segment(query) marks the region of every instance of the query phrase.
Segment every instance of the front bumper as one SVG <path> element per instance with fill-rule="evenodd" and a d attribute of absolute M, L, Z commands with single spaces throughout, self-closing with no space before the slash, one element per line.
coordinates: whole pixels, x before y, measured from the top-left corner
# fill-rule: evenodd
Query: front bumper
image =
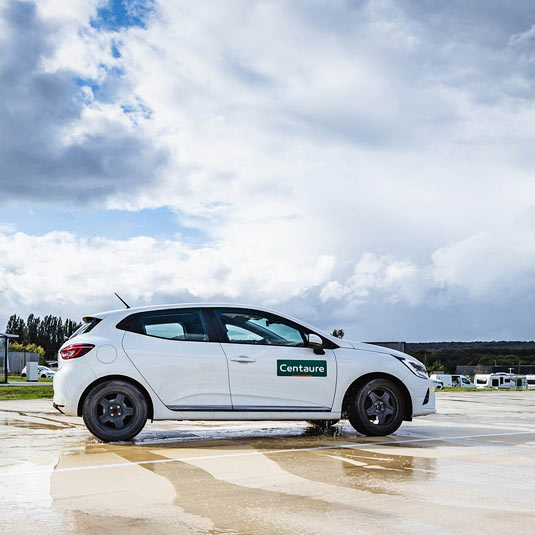
<path fill-rule="evenodd" d="M 413 399 L 412 404 L 412 416 L 423 416 L 426 414 L 432 414 L 436 412 L 435 399 L 435 389 L 430 381 L 422 390 L 424 390 L 423 396 L 421 396 L 421 390 L 419 390 L 418 395 Z"/>
<path fill-rule="evenodd" d="M 412 416 L 415 417 L 434 413 L 436 412 L 434 387 L 432 381 L 415 376 L 405 378 L 405 383 L 410 391 L 412 402 Z"/>

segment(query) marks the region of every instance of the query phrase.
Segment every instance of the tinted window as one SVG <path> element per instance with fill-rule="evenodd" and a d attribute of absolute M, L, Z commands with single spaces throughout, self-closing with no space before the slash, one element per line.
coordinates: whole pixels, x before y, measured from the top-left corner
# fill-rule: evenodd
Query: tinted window
<path fill-rule="evenodd" d="M 297 346 L 303 347 L 305 345 L 303 336 L 300 330 L 281 318 L 263 312 L 221 309 L 216 309 L 216 314 L 222 323 L 229 341 L 235 343 L 241 343 L 270 345 Z"/>
<path fill-rule="evenodd" d="M 208 336 L 199 310 L 188 310 L 180 311 L 176 310 L 167 312 L 148 312 L 141 314 L 139 319 L 140 323 L 141 333 L 146 335 L 174 340 L 191 341 L 208 341 Z"/>
<path fill-rule="evenodd" d="M 226 324 L 226 332 L 227 336 L 230 341 L 251 342 L 262 342 L 262 336 L 244 328 L 230 324 Z"/>
<path fill-rule="evenodd" d="M 70 339 L 83 333 L 87 333 L 91 331 L 101 320 L 100 318 L 84 318 L 82 325 L 74 332 L 71 335 L 68 339 Z"/>
<path fill-rule="evenodd" d="M 492 386 L 499 386 L 499 382 L 498 379 L 492 379 Z"/>

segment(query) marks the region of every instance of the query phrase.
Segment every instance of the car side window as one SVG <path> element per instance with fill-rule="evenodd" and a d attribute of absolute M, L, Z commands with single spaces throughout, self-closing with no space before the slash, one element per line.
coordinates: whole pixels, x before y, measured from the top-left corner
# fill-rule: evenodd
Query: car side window
<path fill-rule="evenodd" d="M 283 319 L 277 316 L 261 312 L 235 309 L 216 309 L 216 315 L 222 324 L 229 342 L 238 343 L 303 347 L 305 346 L 305 340 L 301 331 Z"/>
<path fill-rule="evenodd" d="M 139 322 L 140 322 L 141 334 L 173 340 L 186 341 L 208 341 L 209 339 L 201 314 L 199 310 L 171 310 L 167 312 L 146 312 L 140 315 Z"/>
<path fill-rule="evenodd" d="M 225 324 L 227 337 L 228 337 L 229 341 L 237 342 L 250 343 L 258 343 L 262 341 L 262 336 L 244 328 L 235 325 L 229 324 Z"/>

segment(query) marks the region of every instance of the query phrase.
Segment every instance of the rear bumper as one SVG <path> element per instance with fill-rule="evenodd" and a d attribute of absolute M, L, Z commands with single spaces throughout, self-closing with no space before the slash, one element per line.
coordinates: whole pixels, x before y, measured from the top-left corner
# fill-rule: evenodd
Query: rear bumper
<path fill-rule="evenodd" d="M 61 414 L 65 414 L 60 406 L 58 405 L 54 402 L 53 401 L 52 405 L 54 409 L 58 410 Z"/>
<path fill-rule="evenodd" d="M 94 381 L 96 377 L 85 360 L 81 358 L 73 362 L 66 361 L 54 377 L 53 382 L 54 391 L 53 406 L 57 409 L 61 409 L 61 413 L 71 416 L 77 416 L 78 403 L 86 387 Z"/>

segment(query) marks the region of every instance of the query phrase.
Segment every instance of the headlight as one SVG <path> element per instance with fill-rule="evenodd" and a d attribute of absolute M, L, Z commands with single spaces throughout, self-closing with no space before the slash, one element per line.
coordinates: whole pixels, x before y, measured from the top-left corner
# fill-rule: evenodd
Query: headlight
<path fill-rule="evenodd" d="M 421 378 L 428 379 L 428 375 L 426 369 L 424 365 L 418 361 L 395 355 L 392 355 L 405 365 L 409 370 L 417 376 Z"/>

